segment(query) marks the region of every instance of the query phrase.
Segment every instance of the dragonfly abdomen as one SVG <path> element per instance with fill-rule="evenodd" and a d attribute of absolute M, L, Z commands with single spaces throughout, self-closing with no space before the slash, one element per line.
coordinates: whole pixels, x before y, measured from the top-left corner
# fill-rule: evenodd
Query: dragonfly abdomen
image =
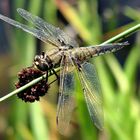
<path fill-rule="evenodd" d="M 96 54 L 97 50 L 98 49 L 93 48 L 95 49 L 87 47 L 86 47 L 79 47 L 81 48 L 77 48 L 72 51 L 72 56 L 78 60 L 79 61 L 83 61 L 88 59 L 92 57 Z"/>
<path fill-rule="evenodd" d="M 130 44 L 127 42 L 123 42 L 125 43 L 116 43 L 112 44 L 100 45 L 96 47 L 93 48 L 96 49 L 97 49 L 97 54 L 96 55 L 98 56 L 103 54 L 115 52 L 119 50 L 128 45 Z"/>
<path fill-rule="evenodd" d="M 88 59 L 92 57 L 98 56 L 109 53 L 116 52 L 116 51 L 121 49 L 126 46 L 130 44 L 127 42 L 123 42 L 125 43 L 118 43 L 110 44 L 102 45 L 92 46 L 84 47 L 76 48 L 74 51 L 74 58 L 75 56 L 78 60 L 83 61 L 86 59 Z"/>

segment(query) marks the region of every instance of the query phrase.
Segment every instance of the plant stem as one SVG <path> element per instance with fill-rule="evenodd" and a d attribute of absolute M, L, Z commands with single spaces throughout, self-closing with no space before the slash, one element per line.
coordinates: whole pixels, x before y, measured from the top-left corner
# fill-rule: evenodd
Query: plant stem
<path fill-rule="evenodd" d="M 40 77 L 35 79 L 27 84 L 23 86 L 18 89 L 17 89 L 10 93 L 0 98 L 0 102 L 18 93 L 33 85 L 45 78 L 46 78 L 46 74 L 44 74 L 44 75 Z"/>
<path fill-rule="evenodd" d="M 138 30 L 140 29 L 140 24 L 138 24 L 133 27 L 129 29 L 128 29 L 125 31 L 117 35 L 102 43 L 99 45 L 103 45 L 111 43 L 122 40 L 123 39 L 129 36 L 133 33 L 134 33 Z"/>

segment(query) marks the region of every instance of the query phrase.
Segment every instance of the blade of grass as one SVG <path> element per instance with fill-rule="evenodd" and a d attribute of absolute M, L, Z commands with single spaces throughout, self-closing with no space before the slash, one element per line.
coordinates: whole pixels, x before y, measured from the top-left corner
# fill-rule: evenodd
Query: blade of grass
<path fill-rule="evenodd" d="M 130 53 L 127 58 L 126 62 L 125 63 L 124 69 L 127 76 L 130 82 L 131 84 L 134 79 L 135 73 L 136 73 L 139 61 L 139 55 L 140 57 L 139 52 L 140 52 L 139 45 L 140 43 L 139 42 L 134 46 L 136 47 L 133 47 Z"/>
<path fill-rule="evenodd" d="M 59 8 L 59 9 L 67 19 L 68 20 L 70 24 L 74 25 L 75 30 L 79 32 L 79 35 L 83 38 L 85 38 L 85 41 L 90 42 L 91 42 L 92 38 L 91 39 L 91 34 L 85 27 L 81 21 L 79 16 L 77 15 L 77 11 L 71 6 L 66 2 L 61 0 L 56 0 L 57 7 Z"/>
<path fill-rule="evenodd" d="M 130 85 L 129 84 L 128 78 L 127 77 L 120 65 L 118 61 L 117 60 L 113 55 L 107 55 L 105 58 L 105 59 L 107 62 L 114 76 L 114 78 L 115 78 L 121 92 L 124 93 L 128 93 Z"/>
<path fill-rule="evenodd" d="M 124 13 L 124 14 L 135 21 L 139 22 L 140 20 L 140 15 L 139 17 L 140 11 L 135 9 L 134 9 L 130 7 L 126 7 Z"/>
<path fill-rule="evenodd" d="M 35 135 L 35 140 L 48 140 L 49 138 L 48 129 L 46 123 L 46 119 L 41 108 L 40 104 L 38 103 L 33 103 L 35 104 L 30 104 L 30 112 L 31 122 L 31 126 L 33 131 L 34 137 Z"/>

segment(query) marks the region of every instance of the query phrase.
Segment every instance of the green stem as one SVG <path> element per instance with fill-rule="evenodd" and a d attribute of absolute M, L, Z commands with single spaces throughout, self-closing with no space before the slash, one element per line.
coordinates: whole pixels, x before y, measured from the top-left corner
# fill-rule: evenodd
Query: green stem
<path fill-rule="evenodd" d="M 0 102 L 16 94 L 21 92 L 22 91 L 35 84 L 45 78 L 46 78 L 46 74 L 44 74 L 44 75 L 40 77 L 35 79 L 27 84 L 23 86 L 18 89 L 17 89 L 10 93 L 0 98 Z"/>
<path fill-rule="evenodd" d="M 133 27 L 117 35 L 102 43 L 99 45 L 103 45 L 111 43 L 122 40 L 123 39 L 129 36 L 133 33 L 134 33 L 138 30 L 140 29 L 140 24 L 138 24 Z"/>
<path fill-rule="evenodd" d="M 106 41 L 99 45 L 102 45 L 107 44 L 118 41 L 119 39 L 119 41 L 127 37 L 133 33 L 140 29 L 140 24 L 137 24 L 137 25 L 119 34 Z M 40 77 L 21 87 L 18 89 L 17 89 L 14 91 L 0 98 L 0 102 L 5 100 L 6 99 L 7 99 L 12 96 L 22 91 L 31 86 L 32 86 L 43 79 L 46 78 L 46 75 L 44 75 Z M 61 69 L 57 70 L 55 71 L 57 72 Z"/>

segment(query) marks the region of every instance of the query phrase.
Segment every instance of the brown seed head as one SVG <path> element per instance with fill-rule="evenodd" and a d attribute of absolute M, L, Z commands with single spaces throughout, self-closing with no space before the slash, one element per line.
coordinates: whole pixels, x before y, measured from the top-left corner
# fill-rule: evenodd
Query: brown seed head
<path fill-rule="evenodd" d="M 40 96 L 44 96 L 46 92 L 47 92 L 49 87 L 47 83 L 46 84 L 46 79 L 44 79 L 42 80 L 36 84 L 28 88 L 17 94 L 17 96 L 26 102 L 30 102 L 39 101 L 40 97 Z M 36 69 L 33 67 L 27 67 L 29 68 L 25 68 L 21 70 L 18 74 L 18 78 L 19 80 L 15 85 L 17 89 L 21 87 L 35 79 L 43 75 L 45 73 L 41 71 L 37 69 Z"/>

